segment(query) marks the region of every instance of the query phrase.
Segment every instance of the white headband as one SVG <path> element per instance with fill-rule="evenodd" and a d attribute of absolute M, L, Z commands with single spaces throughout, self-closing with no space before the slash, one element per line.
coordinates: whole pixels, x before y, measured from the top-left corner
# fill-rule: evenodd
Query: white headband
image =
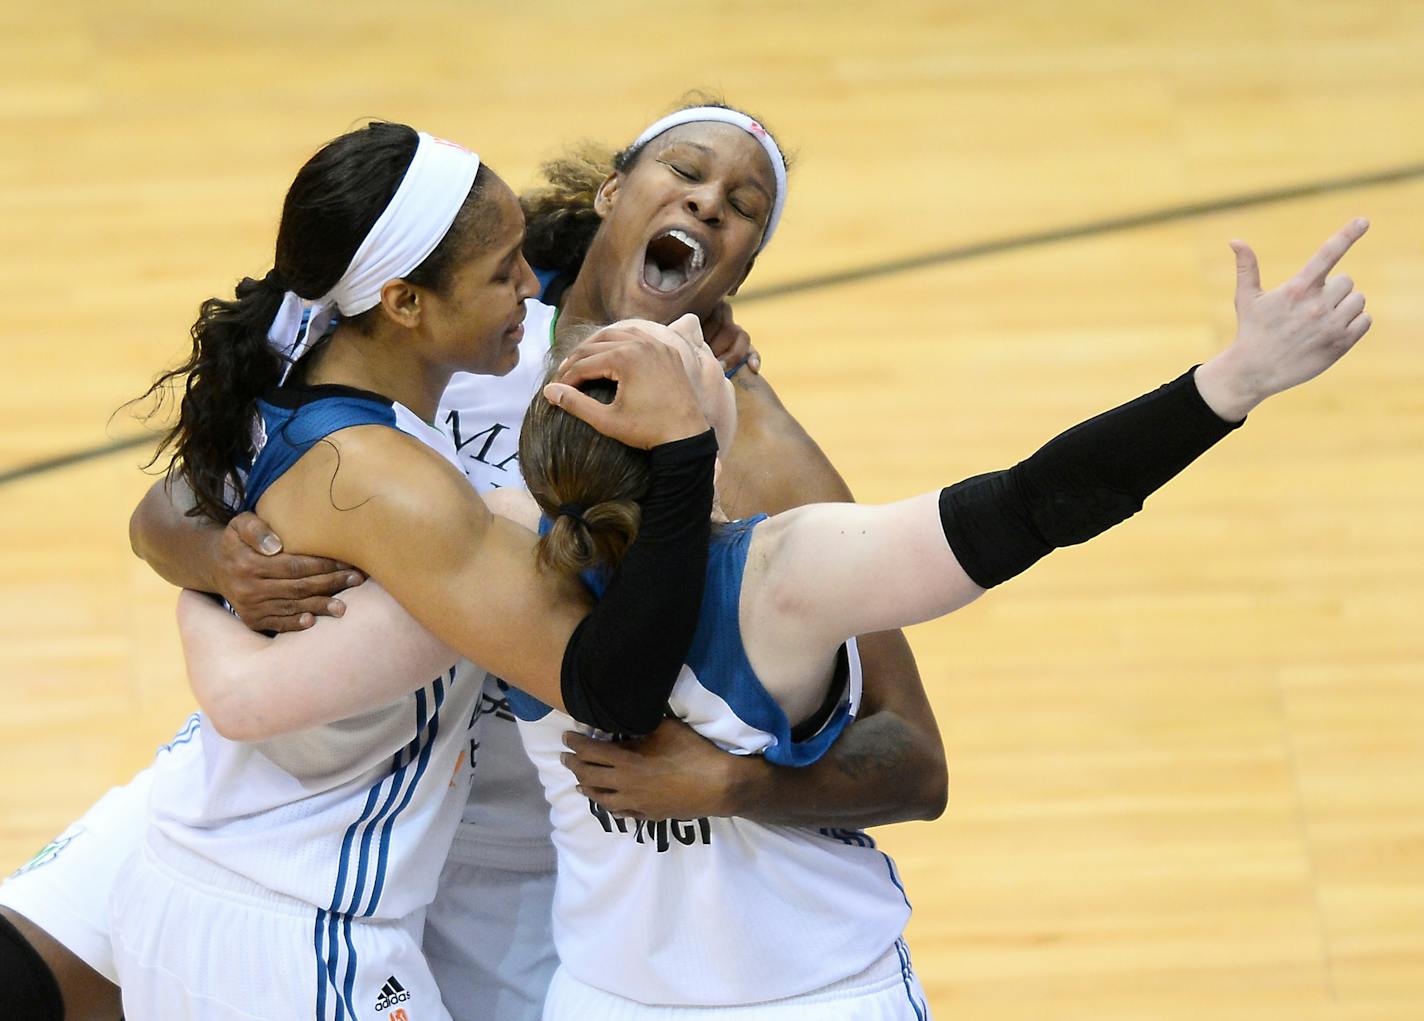
<path fill-rule="evenodd" d="M 633 148 L 639 148 L 666 131 L 685 124 L 710 121 L 731 124 L 745 131 L 761 144 L 771 163 L 775 178 L 776 189 L 770 214 L 761 240 L 757 249 L 758 253 L 768 244 L 779 222 L 784 206 L 787 187 L 787 173 L 785 160 L 780 149 L 770 133 L 751 117 L 739 111 L 720 107 L 695 107 L 675 112 L 657 121 L 645 130 L 633 144 Z"/>
<path fill-rule="evenodd" d="M 468 196 L 480 166 L 479 156 L 456 144 L 421 132 L 416 150 L 396 192 L 355 253 L 339 281 L 322 297 L 310 301 L 288 291 L 268 333 L 268 340 L 286 360 L 282 379 L 313 341 L 319 340 L 333 311 L 351 317 L 378 305 L 383 285 L 417 268 L 441 242 Z M 308 327 L 302 330 L 304 316 Z"/>

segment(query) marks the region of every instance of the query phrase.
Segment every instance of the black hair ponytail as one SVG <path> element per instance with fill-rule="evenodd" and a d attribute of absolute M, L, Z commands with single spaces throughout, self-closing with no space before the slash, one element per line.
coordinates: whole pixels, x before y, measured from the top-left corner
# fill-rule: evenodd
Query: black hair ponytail
<path fill-rule="evenodd" d="M 285 361 L 269 344 L 266 336 L 288 290 L 309 301 L 326 294 L 340 279 L 362 242 L 393 197 L 416 151 L 418 132 L 403 124 L 375 122 L 328 142 L 300 169 L 286 195 L 275 250 L 275 268 L 261 279 L 245 278 L 236 287 L 234 299 L 208 298 L 191 330 L 192 350 L 185 363 L 159 376 L 144 396 L 161 398 L 170 389 L 182 388 L 178 421 L 164 433 L 150 466 L 171 448 L 172 456 L 166 472 L 184 474 L 196 498 L 193 512 L 224 524 L 243 507 L 244 476 L 255 452 L 252 433 L 257 399 L 280 381 Z M 421 265 L 404 276 L 408 281 L 442 292 L 467 238 L 479 232 L 477 201 L 490 174 L 482 166 L 466 202 L 442 241 Z M 366 330 L 375 309 L 348 320 Z"/>

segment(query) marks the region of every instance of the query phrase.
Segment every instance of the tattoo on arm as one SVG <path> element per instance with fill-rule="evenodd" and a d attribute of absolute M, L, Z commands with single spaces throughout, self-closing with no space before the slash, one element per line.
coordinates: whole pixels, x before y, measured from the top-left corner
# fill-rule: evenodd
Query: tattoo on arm
<path fill-rule="evenodd" d="M 913 742 L 908 729 L 904 722 L 887 712 L 861 721 L 858 725 L 848 728 L 832 748 L 832 759 L 840 771 L 849 778 L 858 781 L 877 778 L 887 778 L 899 772 L 905 764 Z"/>

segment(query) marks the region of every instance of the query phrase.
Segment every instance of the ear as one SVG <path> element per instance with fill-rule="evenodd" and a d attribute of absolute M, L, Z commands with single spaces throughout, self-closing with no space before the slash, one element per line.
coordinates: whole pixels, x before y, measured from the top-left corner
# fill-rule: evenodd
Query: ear
<path fill-rule="evenodd" d="M 603 180 L 595 193 L 593 207 L 595 212 L 601 219 L 606 218 L 616 203 L 623 175 L 616 171 Z"/>
<path fill-rule="evenodd" d="M 415 329 L 420 325 L 421 309 L 419 290 L 404 280 L 398 279 L 387 282 L 382 288 L 380 294 L 380 306 L 384 315 L 399 326 L 408 329 Z"/>
<path fill-rule="evenodd" d="M 701 323 L 697 315 L 693 313 L 687 313 L 671 323 L 670 328 L 695 347 L 700 346 L 704 341 Z"/>
<path fill-rule="evenodd" d="M 754 254 L 749 260 L 741 276 L 727 292 L 727 296 L 736 296 L 740 287 L 746 280 L 755 264 L 756 257 Z"/>

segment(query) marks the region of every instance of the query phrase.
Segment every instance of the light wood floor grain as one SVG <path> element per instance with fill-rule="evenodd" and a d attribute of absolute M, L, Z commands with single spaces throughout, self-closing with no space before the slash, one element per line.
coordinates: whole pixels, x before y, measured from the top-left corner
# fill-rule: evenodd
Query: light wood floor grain
<path fill-rule="evenodd" d="M 1329 376 L 1274 402 L 1128 524 L 1089 546 L 1064 552 L 959 615 L 911 635 L 952 755 L 953 799 L 943 820 L 884 831 L 917 907 L 909 939 L 937 1016 L 978 1020 L 1424 1017 L 1424 257 L 1424 182 L 1407 179 L 998 253 L 746 304 L 737 311 L 765 355 L 765 371 L 866 500 L 900 496 L 1013 462 L 1062 427 L 1170 378 L 1231 339 L 1232 236 L 1256 245 L 1269 286 L 1290 273 L 1348 216 L 1369 215 L 1375 226 L 1344 267 L 1368 294 L 1377 327 Z M 1424 6 L 1406 0 L 1151 2 L 634 3 L 236 3 L 55 1 L 0 11 L 0 471 L 133 434 L 133 421 L 108 415 L 182 349 L 198 301 L 267 266 L 283 188 L 315 145 L 369 115 L 402 119 L 470 144 L 516 185 L 567 140 L 625 141 L 691 86 L 711 86 L 763 116 L 799 154 L 784 225 L 746 290 L 962 245 L 1424 161 Z M 105 789 L 139 769 L 189 710 L 171 620 L 173 593 L 128 554 L 126 517 L 147 483 L 132 450 L 0 486 L 0 869 L 18 865 Z"/>

